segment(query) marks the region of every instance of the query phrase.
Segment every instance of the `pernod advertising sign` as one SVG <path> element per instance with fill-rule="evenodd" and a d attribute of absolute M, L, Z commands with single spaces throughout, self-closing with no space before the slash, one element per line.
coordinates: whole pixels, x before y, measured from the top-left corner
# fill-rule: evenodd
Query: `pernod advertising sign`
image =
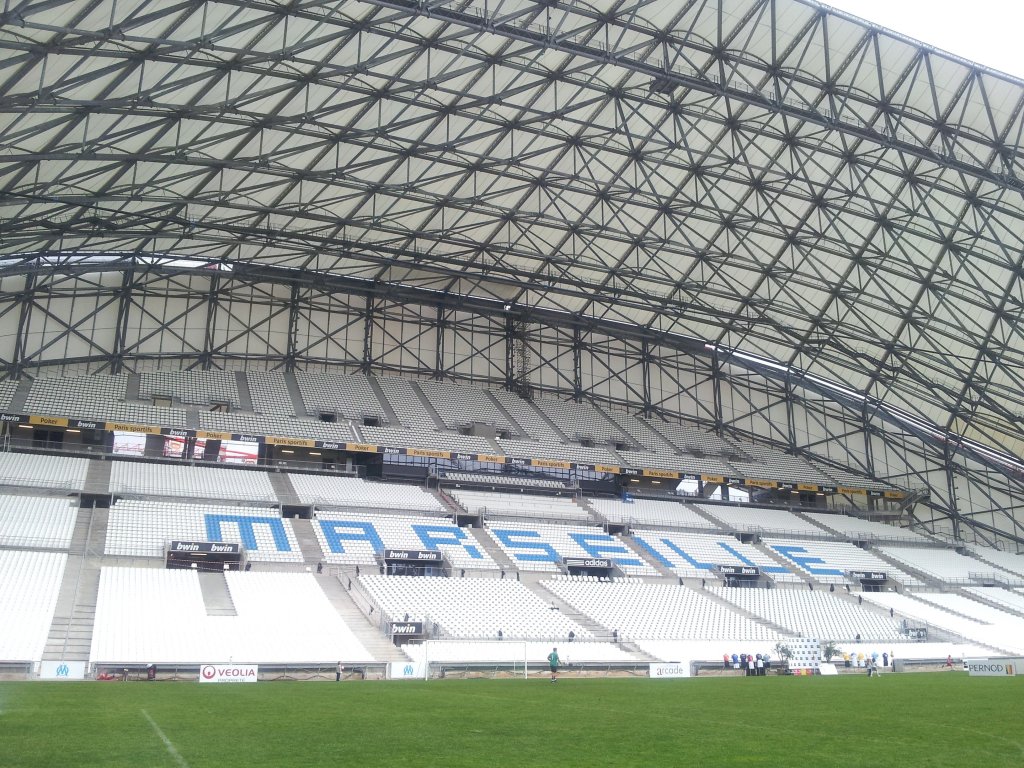
<path fill-rule="evenodd" d="M 998 677 L 1015 676 L 1020 673 L 1021 664 L 1024 660 L 1020 658 L 998 658 L 996 659 L 964 659 L 965 666 L 970 676 L 994 676 Z"/>

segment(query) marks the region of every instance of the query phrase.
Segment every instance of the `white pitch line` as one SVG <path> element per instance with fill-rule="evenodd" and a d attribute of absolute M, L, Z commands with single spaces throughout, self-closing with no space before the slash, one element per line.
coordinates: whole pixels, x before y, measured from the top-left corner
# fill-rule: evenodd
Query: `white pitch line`
<path fill-rule="evenodd" d="M 153 718 L 149 715 L 147 711 L 143 709 L 142 713 L 152 727 L 155 732 L 164 744 L 168 752 L 181 768 L 190 768 L 189 764 L 177 750 L 173 744 L 163 732 Z"/>

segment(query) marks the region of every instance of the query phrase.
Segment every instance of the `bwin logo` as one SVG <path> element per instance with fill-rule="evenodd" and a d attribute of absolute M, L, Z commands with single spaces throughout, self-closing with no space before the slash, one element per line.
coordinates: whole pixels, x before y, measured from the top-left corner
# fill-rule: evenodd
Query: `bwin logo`
<path fill-rule="evenodd" d="M 69 668 L 66 664 L 62 664 L 57 667 L 56 673 L 57 677 L 69 677 L 70 672 Z"/>
<path fill-rule="evenodd" d="M 414 666 L 406 664 L 403 669 L 403 676 L 412 676 L 414 672 Z"/>

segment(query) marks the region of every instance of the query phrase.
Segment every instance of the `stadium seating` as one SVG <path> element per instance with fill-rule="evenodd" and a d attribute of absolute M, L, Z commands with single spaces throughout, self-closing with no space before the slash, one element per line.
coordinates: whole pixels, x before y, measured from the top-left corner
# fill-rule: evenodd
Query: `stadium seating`
<path fill-rule="evenodd" d="M 76 502 L 64 498 L 5 495 L 0 495 L 0 546 L 27 548 L 69 549 L 78 509 Z"/>
<path fill-rule="evenodd" d="M 429 636 L 496 639 L 499 629 L 506 639 L 534 639 L 567 640 L 570 632 L 580 639 L 592 637 L 590 632 L 558 610 L 554 610 L 537 595 L 513 579 L 475 578 L 438 578 L 371 575 L 360 577 L 361 582 L 385 614 L 394 619 L 403 619 L 407 613 L 410 621 L 424 621 Z"/>
<path fill-rule="evenodd" d="M 174 428 L 189 428 L 189 411 L 184 408 L 157 406 L 131 402 L 126 403 L 118 403 L 98 404 L 76 408 L 61 408 L 56 412 L 81 418 L 99 421 L 111 421 L 130 424 L 159 425 Z"/>
<path fill-rule="evenodd" d="M 387 420 L 385 411 L 368 379 L 364 374 L 356 373 L 344 375 L 313 372 L 295 372 L 295 379 L 302 397 L 305 408 L 309 415 L 316 416 L 322 413 L 338 414 L 351 419 L 361 420 L 366 417 L 377 418 L 382 424 Z"/>
<path fill-rule="evenodd" d="M 492 425 L 501 430 L 517 434 L 520 430 L 495 405 L 485 391 L 477 388 L 440 381 L 420 381 L 416 384 L 449 429 L 456 429 L 474 422 L 480 422 Z"/>
<path fill-rule="evenodd" d="M 550 398 L 529 402 L 506 390 L 486 391 L 470 385 L 382 376 L 376 380 L 386 399 L 382 403 L 369 377 L 361 373 L 337 374 L 299 371 L 294 374 L 305 412 L 312 416 L 324 411 L 344 417 L 331 425 L 314 418 L 290 420 L 296 411 L 286 374 L 275 371 L 246 371 L 245 378 L 253 410 L 263 417 L 238 412 L 209 414 L 204 408 L 213 403 L 228 402 L 237 410 L 243 397 L 234 371 L 153 371 L 138 374 L 139 397 L 169 396 L 186 407 L 155 407 L 142 401 L 126 401 L 131 377 L 127 374 L 37 379 L 28 394 L 26 409 L 38 413 L 179 428 L 195 428 L 197 418 L 203 429 L 246 434 L 267 434 L 447 450 L 465 453 L 495 453 L 495 446 L 489 439 L 443 430 L 476 421 L 494 424 L 498 430 L 533 439 L 499 440 L 500 451 L 513 456 L 547 458 L 589 464 L 622 465 L 726 476 L 751 475 L 801 482 L 830 482 L 839 472 L 826 473 L 803 459 L 763 445 L 736 442 L 688 425 L 648 419 L 594 405 Z M 344 419 L 362 420 L 365 416 L 387 424 L 389 406 L 398 422 L 389 427 L 354 425 Z M 851 474 L 848 481 L 856 486 L 889 489 L 887 485 Z M 620 450 L 579 445 L 581 439 L 624 446 Z M 424 401 L 434 403 L 433 414 Z"/>
<path fill-rule="evenodd" d="M 643 419 L 648 425 L 652 429 L 680 450 L 700 455 L 708 454 L 715 456 L 727 457 L 738 453 L 733 445 L 714 434 L 692 426 L 652 419 Z"/>
<path fill-rule="evenodd" d="M 690 454 L 656 454 L 620 449 L 616 452 L 628 466 L 633 466 L 698 474 L 705 474 L 724 475 L 734 471 L 722 461 L 716 457 L 706 456 L 697 456 Z"/>
<path fill-rule="evenodd" d="M 1010 611 L 1018 615 L 1024 615 L 1024 594 L 998 587 L 969 586 L 963 587 L 963 591 L 982 599 L 1000 605 L 1005 610 Z"/>
<path fill-rule="evenodd" d="M 257 413 L 277 417 L 290 417 L 296 415 L 295 408 L 283 373 L 276 371 L 246 371 L 246 380 L 253 409 Z"/>
<path fill-rule="evenodd" d="M 54 614 L 67 560 L 67 553 L 12 550 L 0 550 L 0 657 L 0 661 L 39 661 L 42 657 Z"/>
<path fill-rule="evenodd" d="M 812 591 L 791 588 L 761 589 L 726 587 L 713 587 L 708 590 L 740 608 L 775 624 L 785 627 L 794 634 L 825 640 L 842 641 L 853 640 L 857 637 L 879 641 L 894 641 L 900 637 L 900 624 L 890 617 L 877 614 L 861 606 L 843 600 L 825 591 Z"/>
<path fill-rule="evenodd" d="M 608 558 L 624 573 L 632 575 L 656 575 L 657 571 L 619 540 L 596 527 L 547 524 L 522 521 L 515 523 L 490 523 L 485 528 L 514 564 L 521 570 L 557 571 L 563 557 Z"/>
<path fill-rule="evenodd" d="M 599 447 L 587 447 L 578 445 L 559 443 L 545 443 L 522 440 L 500 439 L 496 441 L 505 455 L 527 458 L 534 457 L 593 464 L 618 465 L 619 461 L 609 450 Z"/>
<path fill-rule="evenodd" d="M 742 477 L 766 478 L 795 483 L 803 482 L 818 483 L 827 483 L 831 481 L 815 467 L 801 457 L 783 453 L 767 446 L 746 444 L 742 447 L 744 453 L 751 457 L 750 461 L 743 461 L 734 456 L 728 461 Z"/>
<path fill-rule="evenodd" d="M 1005 610 L 995 608 L 960 594 L 941 592 L 914 592 L 913 597 L 936 606 L 950 612 L 955 613 L 985 624 L 1002 625 L 1015 628 L 1017 632 L 1022 633 L 1022 642 L 1024 642 L 1024 619 Z"/>
<path fill-rule="evenodd" d="M 3 452 L 0 456 L 0 484 L 10 486 L 31 487 L 55 490 L 80 490 L 84 488 L 89 464 L 87 459 L 62 456 L 56 456 Z"/>
<path fill-rule="evenodd" d="M 817 468 L 823 475 L 831 479 L 833 483 L 842 486 L 880 491 L 893 490 L 893 486 L 858 473 L 811 460 L 811 464 Z"/>
<path fill-rule="evenodd" d="M 524 475 L 515 475 L 487 472 L 468 472 L 448 470 L 442 470 L 440 476 L 446 481 L 445 486 L 453 484 L 457 487 L 462 483 L 479 485 L 508 486 L 519 488 L 537 488 L 564 489 L 568 487 L 567 481 Z"/>
<path fill-rule="evenodd" d="M 471 435 L 464 435 L 452 432 L 435 431 L 424 427 L 408 428 L 374 427 L 363 425 L 358 428 L 365 442 L 381 445 L 416 447 L 432 450 L 445 450 L 472 453 L 494 453 L 494 447 L 485 438 Z"/>
<path fill-rule="evenodd" d="M 1024 555 L 1003 551 L 988 547 L 974 546 L 971 553 L 976 557 L 980 559 L 1018 576 L 1024 577 Z"/>
<path fill-rule="evenodd" d="M 745 532 L 770 533 L 781 533 L 792 536 L 818 538 L 835 538 L 819 527 L 786 510 L 761 507 L 726 505 L 697 504 L 698 508 L 721 521 L 722 525 L 728 529 Z"/>
<path fill-rule="evenodd" d="M 835 532 L 844 538 L 859 541 L 899 541 L 923 544 L 935 544 L 935 540 L 907 529 L 861 518 L 840 514 L 830 514 L 818 512 L 806 511 L 802 514 L 820 526 Z"/>
<path fill-rule="evenodd" d="M 718 604 L 699 592 L 681 585 L 628 582 L 594 582 L 577 579 L 555 579 L 544 582 L 544 586 L 573 607 L 611 631 L 616 629 L 620 638 L 637 639 L 771 639 L 777 635 L 774 631 Z"/>
<path fill-rule="evenodd" d="M 0 410 L 8 410 L 18 386 L 18 382 L 11 380 L 0 381 Z"/>
<path fill-rule="evenodd" d="M 259 502 L 277 502 L 277 497 L 265 472 L 247 470 L 120 461 L 112 463 L 110 478 L 110 492 L 114 494 L 237 500 Z"/>
<path fill-rule="evenodd" d="M 1013 653 L 1024 653 L 1024 645 L 1019 624 L 1008 628 L 990 624 L 952 613 L 930 602 L 918 599 L 912 595 L 887 592 L 881 593 L 863 593 L 864 600 L 894 611 L 898 617 L 903 617 L 935 627 L 962 637 L 969 641 L 983 644 Z"/>
<path fill-rule="evenodd" d="M 882 546 L 878 550 L 887 556 L 905 564 L 911 568 L 926 574 L 942 582 L 962 584 L 983 584 L 994 579 L 1004 583 L 1019 584 L 1024 583 L 1021 577 L 972 557 L 960 554 L 949 549 Z"/>
<path fill-rule="evenodd" d="M 600 411 L 588 402 L 576 402 L 569 400 L 541 398 L 534 401 L 534 405 L 570 440 L 588 439 L 601 443 L 632 443 L 631 438 Z"/>
<path fill-rule="evenodd" d="M 177 503 L 158 501 L 121 499 L 113 505 L 108 516 L 105 551 L 109 555 L 145 557 L 162 557 L 169 540 L 230 542 L 244 545 L 249 561 L 303 563 L 303 557 L 290 520 L 282 518 L 276 510 L 268 508 Z"/>
<path fill-rule="evenodd" d="M 375 565 L 377 561 L 375 555 L 384 549 L 438 550 L 442 552 L 454 568 L 498 569 L 497 565 L 487 552 L 481 549 L 467 531 L 443 519 L 428 517 L 320 511 L 312 524 L 326 563 L 351 565 Z"/>
<path fill-rule="evenodd" d="M 608 408 L 605 413 L 616 425 L 632 438 L 632 442 L 651 452 L 658 454 L 676 454 L 676 448 L 660 435 L 646 422 L 632 414 Z"/>
<path fill-rule="evenodd" d="M 402 426 L 411 429 L 438 429 L 437 422 L 423 404 L 412 382 L 406 379 L 391 377 L 379 377 L 377 381 L 387 400 Z"/>
<path fill-rule="evenodd" d="M 33 381 L 25 402 L 25 409 L 31 413 L 91 417 L 90 410 L 107 407 L 125 400 L 128 374 L 88 376 L 39 378 Z"/>
<path fill-rule="evenodd" d="M 571 498 L 567 497 L 541 496 L 525 494 L 517 494 L 452 490 L 451 495 L 467 512 L 484 514 L 485 519 L 520 517 L 527 517 L 547 519 L 589 521 L 590 517 L 588 512 Z"/>
<path fill-rule="evenodd" d="M 160 397 L 172 398 L 184 404 L 192 404 L 207 405 L 225 403 L 237 409 L 241 404 L 234 371 L 214 370 L 193 370 L 189 371 L 162 371 L 142 372 L 139 377 L 139 395 L 141 399 Z"/>
<path fill-rule="evenodd" d="M 520 432 L 535 440 L 551 443 L 558 443 L 563 439 L 540 413 L 533 404 L 506 390 L 492 390 L 491 393 L 504 410 L 515 420 Z"/>
<path fill-rule="evenodd" d="M 357 439 L 351 424 L 346 421 L 327 422 L 311 419 L 279 418 L 255 415 L 232 413 L 200 412 L 198 419 L 200 428 L 204 430 L 229 432 L 241 434 L 286 436 L 329 441 L 347 442 Z"/>
<path fill-rule="evenodd" d="M 289 482 L 302 503 L 324 507 L 349 507 L 367 509 L 413 510 L 440 514 L 448 511 L 438 499 L 419 487 L 381 482 L 370 482 L 355 478 L 292 473 L 288 475 Z"/>
<path fill-rule="evenodd" d="M 921 584 L 920 580 L 876 556 L 870 551 L 862 549 L 848 542 L 795 540 L 766 538 L 762 543 L 793 564 L 800 571 L 819 582 L 837 584 L 857 584 L 848 575 L 849 571 L 885 572 L 889 579 L 907 586 L 917 586 Z"/>
<path fill-rule="evenodd" d="M 800 578 L 789 569 L 780 565 L 754 547 L 729 536 L 640 529 L 632 531 L 634 540 L 648 555 L 650 559 L 660 563 L 680 576 L 700 578 L 717 576 L 714 572 L 716 565 L 755 566 L 776 581 L 796 581 Z"/>
<path fill-rule="evenodd" d="M 691 507 L 679 502 L 638 498 L 628 503 L 614 499 L 596 499 L 589 499 L 590 506 L 609 522 L 621 524 L 718 531 L 720 527 L 699 514 Z"/>
<path fill-rule="evenodd" d="M 225 579 L 237 615 L 208 615 L 199 581 L 201 575 L 191 570 L 104 567 L 101 572 L 90 658 L 93 664 L 190 664 L 233 661 L 277 664 L 350 663 L 373 661 L 372 656 L 353 635 L 311 575 L 291 573 L 236 572 L 204 576 Z"/>

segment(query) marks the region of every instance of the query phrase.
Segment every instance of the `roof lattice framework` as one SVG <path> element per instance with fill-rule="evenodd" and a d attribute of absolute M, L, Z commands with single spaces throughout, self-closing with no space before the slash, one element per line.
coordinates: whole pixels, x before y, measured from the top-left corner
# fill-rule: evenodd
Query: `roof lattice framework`
<path fill-rule="evenodd" d="M 570 312 L 675 333 L 753 353 L 844 385 L 945 428 L 1018 453 L 1024 407 L 1022 136 L 1023 84 L 801 0 L 236 0 L 28 0 L 5 4 L 0 31 L 0 219 L 8 270 L 39 252 L 154 253 L 333 273 Z"/>

